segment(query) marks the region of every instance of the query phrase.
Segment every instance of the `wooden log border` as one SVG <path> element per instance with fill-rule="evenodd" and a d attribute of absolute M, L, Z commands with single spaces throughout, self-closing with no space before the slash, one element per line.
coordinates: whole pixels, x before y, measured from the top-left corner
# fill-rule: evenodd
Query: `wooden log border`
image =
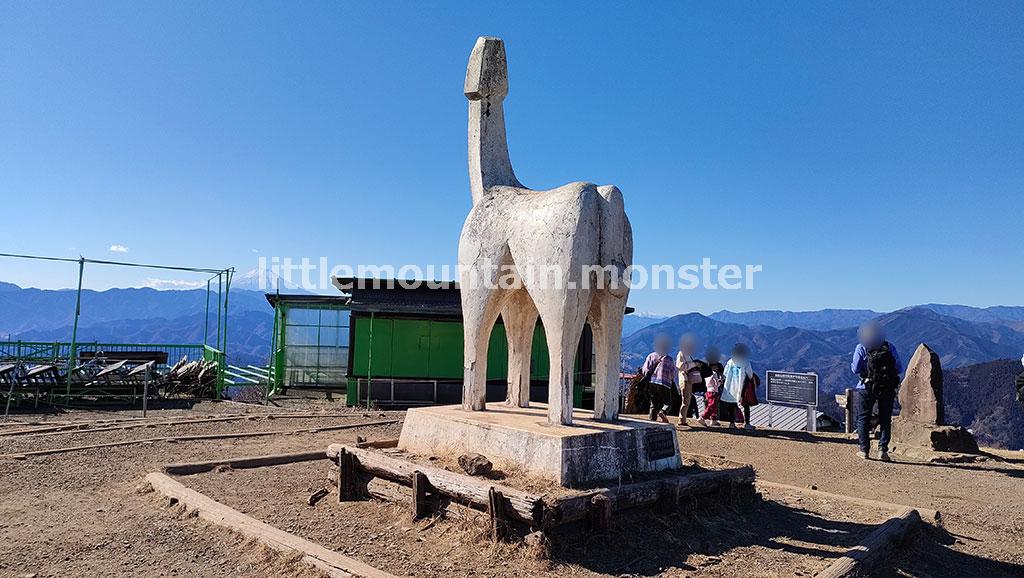
<path fill-rule="evenodd" d="M 492 488 L 500 492 L 506 517 L 539 528 L 543 518 L 543 499 L 525 492 L 484 479 L 479 479 L 423 464 L 419 464 L 385 455 L 367 448 L 360 448 L 353 445 L 331 444 L 326 452 L 329 459 L 336 460 L 343 455 L 353 456 L 355 468 L 373 475 L 411 487 L 416 470 L 427 478 L 432 489 L 459 502 L 487 512 L 490 505 L 490 492 Z M 347 477 L 341 474 L 339 481 Z"/>
<path fill-rule="evenodd" d="M 397 578 L 392 575 L 318 544 L 276 528 L 223 504 L 187 487 L 163 473 L 155 472 L 147 475 L 145 479 L 158 492 L 174 502 L 179 503 L 196 512 L 199 517 L 215 525 L 227 528 L 259 541 L 276 550 L 289 553 L 298 552 L 303 555 L 303 561 L 324 571 L 333 578 Z"/>
<path fill-rule="evenodd" d="M 896 515 L 879 526 L 858 545 L 847 551 L 844 555 L 833 562 L 828 568 L 817 574 L 815 578 L 848 578 L 874 575 L 877 568 L 887 560 L 898 547 L 912 540 L 920 529 L 921 519 L 918 511 L 912 508 L 904 508 Z"/>
<path fill-rule="evenodd" d="M 331 460 L 338 460 L 340 456 L 352 456 L 356 470 L 412 488 L 417 471 L 425 477 L 431 491 L 442 494 L 456 502 L 484 512 L 497 512 L 496 518 L 524 524 L 531 528 L 548 530 L 568 523 L 588 521 L 595 531 L 605 526 L 609 513 L 666 501 L 678 504 L 685 498 L 717 492 L 753 488 L 755 473 L 752 467 L 746 466 L 724 470 L 663 476 L 641 482 L 580 492 L 576 495 L 551 500 L 500 484 L 491 480 L 460 474 L 425 464 L 416 463 L 353 445 L 331 444 L 326 453 Z M 499 511 L 496 506 L 500 503 L 505 506 Z M 345 499 L 355 499 L 347 492 Z"/>
<path fill-rule="evenodd" d="M 280 430 L 249 432 L 156 437 L 88 445 L 55 448 L 0 455 L 0 459 L 25 459 L 30 456 L 41 456 L 93 449 L 111 447 L 140 444 L 149 444 L 161 441 L 167 441 L 172 442 L 238 438 L 323 432 L 383 425 L 389 425 L 399 422 L 395 419 L 388 420 L 339 425 L 335 426 L 318 427 L 293 430 Z"/>
<path fill-rule="evenodd" d="M 245 469 L 327 459 L 322 451 L 288 453 L 246 457 L 209 460 L 208 461 L 168 464 L 162 468 L 165 473 L 177 476 L 184 476 L 211 471 L 221 466 L 225 466 L 235 469 Z"/>
<path fill-rule="evenodd" d="M 171 426 L 248 420 L 253 421 L 261 419 L 275 420 L 324 418 L 325 419 L 345 419 L 371 416 L 358 413 L 339 413 L 327 414 L 305 413 L 267 413 L 265 414 L 239 414 L 178 419 L 132 418 L 127 418 L 122 422 L 83 422 L 5 431 L 0 431 L 0 437 L 43 437 L 59 435 L 78 434 L 152 427 Z"/>
<path fill-rule="evenodd" d="M 426 515 L 427 491 L 445 494 L 471 506 L 480 506 L 490 516 L 492 537 L 495 541 L 507 538 L 511 518 L 536 527 L 539 513 L 540 526 L 547 528 L 583 519 L 592 532 L 609 528 L 611 512 L 670 499 L 677 503 L 681 498 L 752 484 L 756 478 L 750 466 L 725 470 L 675 476 L 612 488 L 603 488 L 547 503 L 542 499 L 508 487 L 378 454 L 368 449 L 395 447 L 397 440 L 390 439 L 360 443 L 355 447 L 332 443 L 327 452 L 301 452 L 167 465 L 162 469 L 169 474 L 186 475 L 210 471 L 217 467 L 252 468 L 334 458 L 346 464 L 352 484 L 357 469 L 412 488 L 412 512 L 414 519 Z M 254 538 L 277 550 L 302 552 L 304 561 L 325 571 L 333 577 L 395 578 L 390 575 L 314 543 L 268 525 L 192 490 L 161 473 L 150 473 L 146 478 L 156 491 L 197 511 L 202 518 Z M 889 558 L 896 548 L 911 541 L 920 529 L 921 514 L 934 521 L 940 521 L 940 512 L 896 504 L 765 481 L 756 481 L 760 486 L 844 501 L 895 512 L 894 516 L 876 528 L 860 543 L 819 573 L 815 578 L 850 578 L 869 575 Z M 466 488 L 452 490 L 451 477 L 463 478 L 460 484 L 487 489 L 482 501 Z M 379 490 L 370 494 L 395 502 L 405 496 Z M 345 491 L 339 478 L 339 498 L 353 499 L 352 491 Z M 533 503 L 529 518 L 516 505 Z M 430 474 L 442 482 L 439 488 L 430 481 Z M 506 493 L 514 494 L 517 504 L 506 498 Z"/>

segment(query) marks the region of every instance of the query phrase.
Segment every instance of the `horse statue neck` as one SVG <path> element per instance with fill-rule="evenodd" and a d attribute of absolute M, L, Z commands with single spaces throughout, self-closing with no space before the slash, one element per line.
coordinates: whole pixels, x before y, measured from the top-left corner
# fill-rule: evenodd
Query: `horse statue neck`
<path fill-rule="evenodd" d="M 503 101 L 508 92 L 507 67 L 503 42 L 498 38 L 480 37 L 471 54 L 467 70 L 464 93 L 469 100 L 468 152 L 471 193 L 474 205 L 480 201 L 488 189 L 495 186 L 508 186 L 522 188 L 513 171 L 508 151 L 504 118 Z"/>

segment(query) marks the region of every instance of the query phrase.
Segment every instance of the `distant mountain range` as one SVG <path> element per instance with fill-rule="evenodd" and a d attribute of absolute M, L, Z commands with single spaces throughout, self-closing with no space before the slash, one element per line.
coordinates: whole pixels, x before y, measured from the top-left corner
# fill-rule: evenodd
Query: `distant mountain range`
<path fill-rule="evenodd" d="M 822 393 L 822 409 L 836 417 L 840 415 L 832 395 L 854 385 L 856 380 L 849 367 L 852 352 L 856 345 L 856 326 L 831 329 L 810 329 L 792 326 L 774 327 L 762 322 L 773 319 L 785 319 L 820 326 L 829 318 L 840 319 L 832 312 L 811 312 L 807 314 L 779 312 L 755 312 L 748 314 L 728 314 L 727 319 L 745 318 L 760 323 L 753 325 L 722 321 L 696 313 L 675 316 L 642 329 L 623 339 L 623 367 L 630 370 L 635 369 L 652 349 L 655 336 L 664 333 L 675 339 L 687 333 L 694 333 L 705 346 L 717 346 L 725 355 L 734 343 L 742 342 L 750 346 L 752 363 L 762 376 L 769 369 L 818 373 Z M 885 328 L 888 339 L 894 344 L 906 363 L 920 342 L 926 343 L 940 355 L 944 369 L 950 370 L 1001 359 L 1019 359 L 1024 349 L 1024 332 L 1014 329 L 1014 316 L 1024 312 L 1024 308 L 1011 307 L 983 309 L 943 306 L 949 312 L 993 321 L 970 321 L 957 316 L 940 314 L 930 304 L 866 318 L 877 319 Z M 1005 392 L 994 390 L 987 384 L 982 384 L 972 393 L 979 398 L 970 402 L 975 406 L 996 407 Z M 977 412 L 957 401 L 965 398 L 953 396 L 948 406 L 954 411 L 948 415 L 960 415 L 964 426 L 970 426 Z M 1001 446 L 1024 446 L 1024 437 L 1003 438 L 997 435 Z M 1006 314 L 1004 318 L 991 318 L 996 311 Z M 858 310 L 852 318 L 862 315 Z"/>
<path fill-rule="evenodd" d="M 622 335 L 624 337 L 636 332 L 645 327 L 662 322 L 668 317 L 666 316 L 654 314 L 637 312 L 632 314 L 626 315 L 623 320 Z"/>
<path fill-rule="evenodd" d="M 129 319 L 173 319 L 186 316 L 203 315 L 207 306 L 206 289 L 182 290 L 157 290 L 149 288 L 119 288 L 102 291 L 82 290 L 80 327 Z M 72 325 L 74 316 L 76 293 L 74 289 L 49 290 L 21 288 L 6 282 L 0 289 L 0 336 L 13 335 L 32 330 L 53 329 Z M 271 309 L 262 292 L 232 288 L 229 298 L 229 312 L 260 311 L 270 314 Z M 217 293 L 213 291 L 210 298 L 210 310 L 215 318 L 217 309 Z"/>
<path fill-rule="evenodd" d="M 846 328 L 858 326 L 864 322 L 881 315 L 881 313 L 869 310 L 855 309 L 823 309 L 825 310 L 800 312 L 769 310 L 738 313 L 724 310 L 708 315 L 714 320 L 728 323 L 741 324 L 750 326 L 761 325 L 777 328 L 793 327 L 820 331 Z"/>
<path fill-rule="evenodd" d="M 745 325 L 764 325 L 777 328 L 795 327 L 822 331 L 855 327 L 884 313 L 863 309 L 824 309 L 816 311 L 803 311 L 799 312 L 772 310 L 745 312 L 738 313 L 724 310 L 709 315 L 710 318 L 727 323 L 737 323 Z M 982 308 L 959 305 L 933 304 L 925 304 L 916 307 L 927 309 L 945 316 L 958 318 L 966 321 L 991 323 L 1013 327 L 1019 330 L 1024 330 L 1024 307 L 1013 307 L 1001 306 Z"/>
<path fill-rule="evenodd" d="M 147 288 L 127 288 L 101 291 L 83 290 L 78 339 L 82 341 L 194 344 L 202 343 L 207 309 L 207 295 L 205 289 L 187 290 L 158 290 Z M 72 331 L 76 292 L 72 290 L 40 290 L 0 282 L 0 339 L 31 341 L 69 341 Z M 273 312 L 262 291 L 232 288 L 229 295 L 228 352 L 232 363 L 262 365 L 268 363 L 271 334 L 273 327 Z M 217 296 L 215 290 L 210 297 L 209 342 L 214 344 L 217 322 Z"/>

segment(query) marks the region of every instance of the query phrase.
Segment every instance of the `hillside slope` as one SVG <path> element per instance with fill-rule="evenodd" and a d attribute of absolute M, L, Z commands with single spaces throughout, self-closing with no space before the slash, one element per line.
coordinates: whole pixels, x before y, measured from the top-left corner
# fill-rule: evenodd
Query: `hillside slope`
<path fill-rule="evenodd" d="M 944 370 L 944 391 L 947 421 L 963 425 L 972 430 L 979 444 L 1009 449 L 1024 449 L 1024 410 L 1015 399 L 1014 377 L 1022 370 L 1020 360 L 1007 359 Z"/>

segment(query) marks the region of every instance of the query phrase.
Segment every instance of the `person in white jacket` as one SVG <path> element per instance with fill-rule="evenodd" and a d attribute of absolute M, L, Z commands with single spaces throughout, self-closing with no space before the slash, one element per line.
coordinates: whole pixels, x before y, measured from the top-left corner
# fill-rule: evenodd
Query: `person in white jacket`
<path fill-rule="evenodd" d="M 749 347 L 739 342 L 732 348 L 732 356 L 726 364 L 724 374 L 725 382 L 721 392 L 720 420 L 729 420 L 729 427 L 735 428 L 737 406 L 740 401 L 746 380 L 753 377 L 753 370 L 749 361 Z"/>

